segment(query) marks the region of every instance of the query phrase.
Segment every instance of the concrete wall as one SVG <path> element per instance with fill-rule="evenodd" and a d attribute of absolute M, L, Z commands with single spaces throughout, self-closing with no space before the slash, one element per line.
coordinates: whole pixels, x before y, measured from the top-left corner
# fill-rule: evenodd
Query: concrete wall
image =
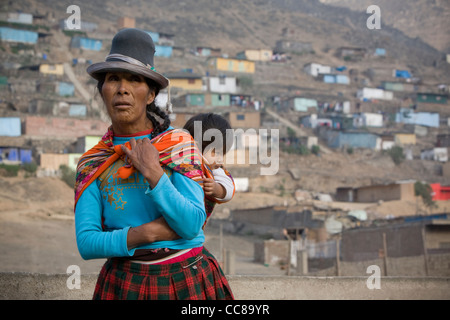
<path fill-rule="evenodd" d="M 228 276 L 230 285 L 237 300 L 345 300 L 349 299 L 368 300 L 376 299 L 405 300 L 450 300 L 450 278 L 427 277 L 380 277 L 380 289 L 369 289 L 367 283 L 375 283 L 368 277 L 308 277 L 266 276 Z M 68 289 L 67 284 L 69 276 L 64 274 L 56 274 L 0 273 L 0 300 L 87 300 L 91 299 L 97 276 L 96 274 L 86 275 L 81 276 L 80 289 Z"/>

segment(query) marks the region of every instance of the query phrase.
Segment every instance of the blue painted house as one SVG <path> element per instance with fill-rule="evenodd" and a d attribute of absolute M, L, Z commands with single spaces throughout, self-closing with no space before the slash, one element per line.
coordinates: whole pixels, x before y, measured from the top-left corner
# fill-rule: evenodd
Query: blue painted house
<path fill-rule="evenodd" d="M 87 50 L 96 51 L 100 51 L 102 48 L 102 40 L 83 37 L 78 36 L 74 36 L 71 41 L 71 47 L 74 48 Z"/>
<path fill-rule="evenodd" d="M 343 84 L 347 85 L 350 84 L 350 81 L 348 76 L 339 74 L 324 74 L 323 77 L 323 82 L 327 83 L 338 84 Z"/>
<path fill-rule="evenodd" d="M 357 148 L 378 149 L 380 148 L 381 140 L 377 135 L 370 133 L 366 132 L 350 131 L 342 131 L 330 130 L 327 134 L 327 140 L 329 148 L 343 148 L 348 147 Z"/>
<path fill-rule="evenodd" d="M 59 96 L 67 97 L 68 96 L 74 96 L 75 90 L 75 88 L 73 84 L 72 83 L 64 82 L 59 82 L 57 86 L 57 91 Z"/>
<path fill-rule="evenodd" d="M 32 153 L 31 149 L 19 147 L 0 146 L 0 163 L 4 162 L 25 163 L 31 163 L 32 161 Z"/>
<path fill-rule="evenodd" d="M 161 45 L 155 45 L 155 56 L 160 57 L 171 57 L 172 55 L 173 49 L 171 46 Z"/>
<path fill-rule="evenodd" d="M 438 128 L 440 119 L 439 117 L 439 113 L 421 112 L 416 112 L 416 113 L 409 109 L 401 109 L 396 115 L 396 119 L 395 119 L 397 123 L 412 124 L 429 127 L 433 127 Z"/>
<path fill-rule="evenodd" d="M 12 42 L 30 44 L 36 44 L 38 40 L 38 33 L 36 32 L 24 30 L 20 30 L 6 27 L 0 27 L 0 40 L 6 42 Z"/>
<path fill-rule="evenodd" d="M 4 136 L 15 137 L 21 136 L 21 119 L 17 117 L 3 117 L 5 118 L 0 118 L 0 136 Z"/>

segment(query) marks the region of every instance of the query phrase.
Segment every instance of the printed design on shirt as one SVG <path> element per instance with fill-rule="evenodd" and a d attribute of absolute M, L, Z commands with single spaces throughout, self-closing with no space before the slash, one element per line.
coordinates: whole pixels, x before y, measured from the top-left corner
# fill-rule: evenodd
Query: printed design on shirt
<path fill-rule="evenodd" d="M 99 178 L 100 183 L 99 187 L 102 194 L 103 200 L 116 210 L 126 210 L 126 206 L 127 202 L 124 193 L 124 189 L 142 189 L 143 193 L 148 187 L 148 181 L 143 176 L 136 172 L 126 179 L 118 178 L 116 174 L 119 168 L 125 164 L 120 158 L 109 168 L 102 173 Z M 165 172 L 170 177 L 173 171 L 165 167 L 163 168 Z"/>
<path fill-rule="evenodd" d="M 123 187 L 115 186 L 117 187 L 111 186 L 103 189 L 104 193 L 103 194 L 103 199 L 105 199 L 111 206 L 115 205 L 115 210 L 119 209 L 124 210 L 124 207 L 127 202 L 122 199 L 123 193 Z"/>

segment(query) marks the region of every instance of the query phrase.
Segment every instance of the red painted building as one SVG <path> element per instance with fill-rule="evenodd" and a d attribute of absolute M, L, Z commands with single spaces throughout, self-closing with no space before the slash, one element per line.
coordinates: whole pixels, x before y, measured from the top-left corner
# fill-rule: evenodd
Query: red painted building
<path fill-rule="evenodd" d="M 432 192 L 432 200 L 435 201 L 441 201 L 450 200 L 450 186 L 442 186 L 438 183 L 434 184 L 430 184 L 431 187 L 433 191 Z"/>

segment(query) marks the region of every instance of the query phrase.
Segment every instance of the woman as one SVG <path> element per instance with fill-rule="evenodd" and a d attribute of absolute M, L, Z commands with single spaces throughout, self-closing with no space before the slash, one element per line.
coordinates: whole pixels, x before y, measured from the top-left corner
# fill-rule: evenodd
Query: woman
<path fill-rule="evenodd" d="M 75 220 L 77 244 L 83 259 L 108 258 L 99 275 L 93 299 L 234 299 L 227 281 L 214 257 L 203 247 L 204 237 L 202 228 L 206 218 L 202 179 L 203 175 L 199 154 L 191 137 L 180 131 L 173 130 L 167 115 L 156 107 L 155 99 L 160 90 L 168 86 L 168 79 L 155 71 L 153 61 L 155 49 L 152 39 L 147 33 L 136 29 L 125 29 L 118 32 L 112 42 L 111 50 L 105 61 L 91 65 L 86 71 L 99 82 L 97 86 L 112 122 L 111 126 L 99 144 L 84 154 L 78 163 L 75 190 Z"/>

